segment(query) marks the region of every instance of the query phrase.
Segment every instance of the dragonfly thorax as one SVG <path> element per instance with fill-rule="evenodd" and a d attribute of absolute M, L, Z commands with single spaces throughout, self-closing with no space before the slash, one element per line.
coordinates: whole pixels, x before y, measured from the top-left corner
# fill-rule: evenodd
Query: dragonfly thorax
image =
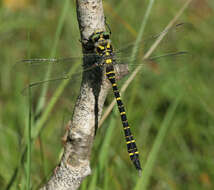
<path fill-rule="evenodd" d="M 111 41 L 109 40 L 105 40 L 107 41 L 96 42 L 94 45 L 95 51 L 98 55 L 102 56 L 106 56 L 104 55 L 108 56 L 112 54 L 113 50 L 111 43 Z"/>
<path fill-rule="evenodd" d="M 98 55 L 103 56 L 106 54 L 109 55 L 113 50 L 111 43 L 110 37 L 110 33 L 109 32 L 101 31 L 103 30 L 98 30 L 96 31 L 91 35 L 90 40 L 93 44 L 94 45 L 95 51 Z"/>

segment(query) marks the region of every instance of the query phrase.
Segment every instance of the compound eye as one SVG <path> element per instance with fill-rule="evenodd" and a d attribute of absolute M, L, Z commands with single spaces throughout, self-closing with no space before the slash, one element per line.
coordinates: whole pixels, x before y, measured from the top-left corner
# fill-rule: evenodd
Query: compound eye
<path fill-rule="evenodd" d="M 103 36 L 105 39 L 109 39 L 110 37 L 110 33 L 106 32 L 105 33 L 104 31 Z"/>
<path fill-rule="evenodd" d="M 102 36 L 106 39 L 109 39 L 110 38 L 110 34 L 106 32 L 102 34 L 104 35 Z"/>
<path fill-rule="evenodd" d="M 92 39 L 93 42 L 97 42 L 99 40 L 100 36 L 99 34 L 95 34 L 92 38 Z"/>

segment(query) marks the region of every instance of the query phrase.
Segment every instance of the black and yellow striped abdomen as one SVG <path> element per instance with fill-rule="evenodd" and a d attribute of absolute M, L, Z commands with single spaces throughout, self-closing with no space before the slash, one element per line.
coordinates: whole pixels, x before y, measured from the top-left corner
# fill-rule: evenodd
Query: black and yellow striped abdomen
<path fill-rule="evenodd" d="M 107 77 L 111 83 L 113 89 L 114 95 L 116 99 L 119 111 L 121 116 L 121 120 L 122 122 L 125 135 L 126 145 L 127 143 L 127 149 L 130 157 L 137 170 L 141 170 L 141 167 L 139 159 L 139 153 L 137 148 L 136 143 L 131 132 L 130 127 L 128 123 L 126 114 L 125 109 L 118 90 L 115 77 L 115 72 L 113 66 L 114 65 L 108 65 L 106 68 L 106 73 Z"/>
<path fill-rule="evenodd" d="M 94 49 L 99 59 L 98 63 L 97 63 L 100 67 L 105 66 L 106 68 L 106 75 L 109 81 L 111 82 L 114 94 L 114 95 L 116 99 L 122 122 L 125 135 L 126 145 L 127 143 L 127 149 L 130 157 L 137 170 L 141 171 L 141 167 L 139 157 L 139 153 L 137 148 L 136 143 L 131 132 L 130 127 L 128 123 L 126 114 L 125 109 L 118 90 L 115 77 L 115 73 L 113 65 L 115 62 L 113 50 L 113 48 L 110 41 L 110 34 L 107 32 L 99 31 L 95 31 L 91 38 L 90 39 L 91 41 L 94 45 L 95 49 Z"/>

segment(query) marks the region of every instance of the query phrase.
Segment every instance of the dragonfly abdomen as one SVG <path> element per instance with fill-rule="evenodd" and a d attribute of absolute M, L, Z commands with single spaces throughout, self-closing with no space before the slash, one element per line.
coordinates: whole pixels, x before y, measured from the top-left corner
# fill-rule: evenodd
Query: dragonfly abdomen
<path fill-rule="evenodd" d="M 135 166 L 137 170 L 141 170 L 141 167 L 139 159 L 139 154 L 136 143 L 131 132 L 131 130 L 127 120 L 127 118 L 124 106 L 119 92 L 117 86 L 115 76 L 115 72 L 112 64 L 111 66 L 107 66 L 106 71 L 106 75 L 110 82 L 111 82 L 113 90 L 113 92 L 117 102 L 119 112 L 120 112 L 122 124 L 123 124 L 123 128 L 125 136 L 126 144 L 127 144 L 127 148 L 130 158 Z"/>
<path fill-rule="evenodd" d="M 139 154 L 136 143 L 131 132 L 130 127 L 128 123 L 126 114 L 124 106 L 120 96 L 119 90 L 118 90 L 116 82 L 114 66 L 112 65 L 116 64 L 113 48 L 111 44 L 110 38 L 110 34 L 106 32 L 97 30 L 99 31 L 94 32 L 91 37 L 90 40 L 94 45 L 95 49 L 94 49 L 96 53 L 100 60 L 101 61 L 97 64 L 101 67 L 104 66 L 106 67 L 106 75 L 109 81 L 111 82 L 113 90 L 114 95 L 116 99 L 120 115 L 121 115 L 121 119 L 125 136 L 126 143 L 129 156 L 138 171 L 141 171 L 141 167 L 139 158 Z"/>

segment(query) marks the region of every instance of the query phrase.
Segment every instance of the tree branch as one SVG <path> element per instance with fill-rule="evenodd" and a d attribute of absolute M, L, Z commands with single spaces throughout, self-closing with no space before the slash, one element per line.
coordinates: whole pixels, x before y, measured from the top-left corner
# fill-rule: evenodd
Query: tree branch
<path fill-rule="evenodd" d="M 98 124 L 101 114 L 103 106 L 108 90 L 110 86 L 108 82 L 103 78 L 103 73 L 101 76 L 101 80 L 97 82 L 97 76 L 90 72 L 84 72 L 79 96 L 74 109 L 72 121 L 70 121 L 67 133 L 67 138 L 64 147 L 64 151 L 63 155 L 59 164 L 56 168 L 53 175 L 49 181 L 40 189 L 59 190 L 73 190 L 78 188 L 85 177 L 91 174 L 90 163 L 90 158 L 91 150 L 94 138 L 95 128 Z M 83 44 L 87 42 L 87 40 L 90 36 L 95 30 L 100 29 L 105 30 L 105 22 L 102 3 L 102 0 L 77 0 L 77 13 L 81 35 L 81 40 Z M 88 60 L 84 59 L 84 65 L 87 64 Z M 83 49 L 84 53 L 86 51 Z"/>

